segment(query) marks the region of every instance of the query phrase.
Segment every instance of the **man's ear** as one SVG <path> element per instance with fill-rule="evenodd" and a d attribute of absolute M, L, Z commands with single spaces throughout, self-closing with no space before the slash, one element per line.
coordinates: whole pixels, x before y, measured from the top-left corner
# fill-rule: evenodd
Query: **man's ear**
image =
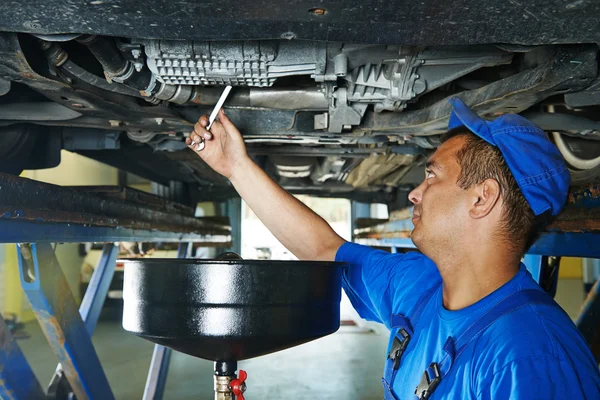
<path fill-rule="evenodd" d="M 501 196 L 501 189 L 499 183 L 494 179 L 487 179 L 480 184 L 473 186 L 470 190 L 472 194 L 472 202 L 469 214 L 472 218 L 479 219 L 487 216 L 498 203 Z"/>

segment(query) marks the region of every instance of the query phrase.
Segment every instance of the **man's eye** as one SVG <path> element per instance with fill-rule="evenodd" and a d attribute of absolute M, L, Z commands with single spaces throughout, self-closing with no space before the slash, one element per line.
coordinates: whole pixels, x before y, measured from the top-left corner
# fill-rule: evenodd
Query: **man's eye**
<path fill-rule="evenodd" d="M 434 172 L 428 171 L 426 171 L 426 179 L 429 179 L 434 177 L 436 176 L 432 173 Z"/>

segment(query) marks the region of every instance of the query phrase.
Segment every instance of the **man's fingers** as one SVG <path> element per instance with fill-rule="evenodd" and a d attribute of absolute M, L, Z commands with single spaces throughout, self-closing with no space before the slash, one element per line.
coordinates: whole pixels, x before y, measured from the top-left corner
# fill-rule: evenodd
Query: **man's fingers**
<path fill-rule="evenodd" d="M 210 140 L 214 137 L 210 131 L 206 130 L 207 121 L 204 116 L 194 125 L 194 131 L 198 134 L 202 136 L 205 140 Z"/>
<path fill-rule="evenodd" d="M 233 130 L 236 133 L 237 129 L 233 123 L 231 121 L 226 115 L 224 110 L 222 109 L 218 112 L 218 116 L 219 120 L 226 130 L 229 131 Z"/>
<path fill-rule="evenodd" d="M 193 131 L 186 140 L 186 144 L 188 145 L 192 145 L 197 144 L 202 141 L 202 140 L 201 136 L 196 133 L 196 131 Z"/>
<path fill-rule="evenodd" d="M 200 134 L 205 133 L 203 132 L 208 132 L 205 127 L 205 126 L 202 125 L 200 121 L 198 121 L 194 126 L 194 131 Z"/>

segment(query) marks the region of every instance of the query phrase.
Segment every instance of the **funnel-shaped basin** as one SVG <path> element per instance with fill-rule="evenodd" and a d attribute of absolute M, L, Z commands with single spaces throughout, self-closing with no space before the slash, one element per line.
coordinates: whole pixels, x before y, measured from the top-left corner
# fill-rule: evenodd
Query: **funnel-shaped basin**
<path fill-rule="evenodd" d="M 149 259 L 125 260 L 123 326 L 126 330 L 151 341 L 194 356 L 210 360 L 242 360 L 289 348 L 332 333 L 340 327 L 341 269 L 344 264 L 327 262 L 284 261 Z"/>

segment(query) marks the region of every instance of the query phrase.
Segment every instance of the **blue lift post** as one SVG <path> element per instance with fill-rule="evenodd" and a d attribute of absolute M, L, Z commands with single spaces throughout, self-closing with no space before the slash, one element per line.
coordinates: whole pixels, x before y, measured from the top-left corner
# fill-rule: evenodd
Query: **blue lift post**
<path fill-rule="evenodd" d="M 600 343 L 600 279 L 594 285 L 588 294 L 576 320 L 576 324 L 579 329 L 588 342 L 592 346 L 592 350 L 597 362 L 600 362 L 600 350 L 598 347 Z"/>
<path fill-rule="evenodd" d="M 21 284 L 46 337 L 58 358 L 67 379 L 74 393 L 78 399 L 90 399 L 109 400 L 114 398 L 108 382 L 94 348 L 89 334 L 78 311 L 75 301 L 52 248 L 50 244 L 35 243 L 30 245 L 18 245 L 18 255 Z"/>
<path fill-rule="evenodd" d="M 32 400 L 45 399 L 45 394 L 39 382 L 35 376 L 18 345 L 12 336 L 7 325 L 0 314 L 0 398 L 7 400 L 31 399 Z"/>
<path fill-rule="evenodd" d="M 110 286 L 115 271 L 117 258 L 119 251 L 119 246 L 112 243 L 108 243 L 103 246 L 102 255 L 93 273 L 79 309 L 79 312 L 84 323 L 87 332 L 90 337 L 92 336 L 96 326 Z M 49 385 L 49 395 L 51 391 L 58 392 L 65 385 L 61 381 L 66 378 L 61 364 L 58 364 L 56 371 Z"/>
<path fill-rule="evenodd" d="M 156 344 L 154 348 L 151 363 L 143 396 L 143 400 L 162 400 L 166 384 L 172 351 L 172 349 Z M 189 245 L 188 243 L 180 243 L 177 254 L 177 258 L 186 258 Z"/>
<path fill-rule="evenodd" d="M 219 204 L 219 214 L 225 216 L 229 217 L 231 228 L 232 243 L 230 248 L 222 249 L 224 251 L 230 251 L 240 255 L 241 251 L 242 207 L 242 200 L 239 198 L 233 198 Z"/>
<path fill-rule="evenodd" d="M 93 273 L 79 309 L 79 311 L 88 333 L 91 337 L 96 326 L 110 286 L 115 271 L 117 258 L 119 251 L 119 246 L 112 243 L 104 244 L 101 257 Z"/>

